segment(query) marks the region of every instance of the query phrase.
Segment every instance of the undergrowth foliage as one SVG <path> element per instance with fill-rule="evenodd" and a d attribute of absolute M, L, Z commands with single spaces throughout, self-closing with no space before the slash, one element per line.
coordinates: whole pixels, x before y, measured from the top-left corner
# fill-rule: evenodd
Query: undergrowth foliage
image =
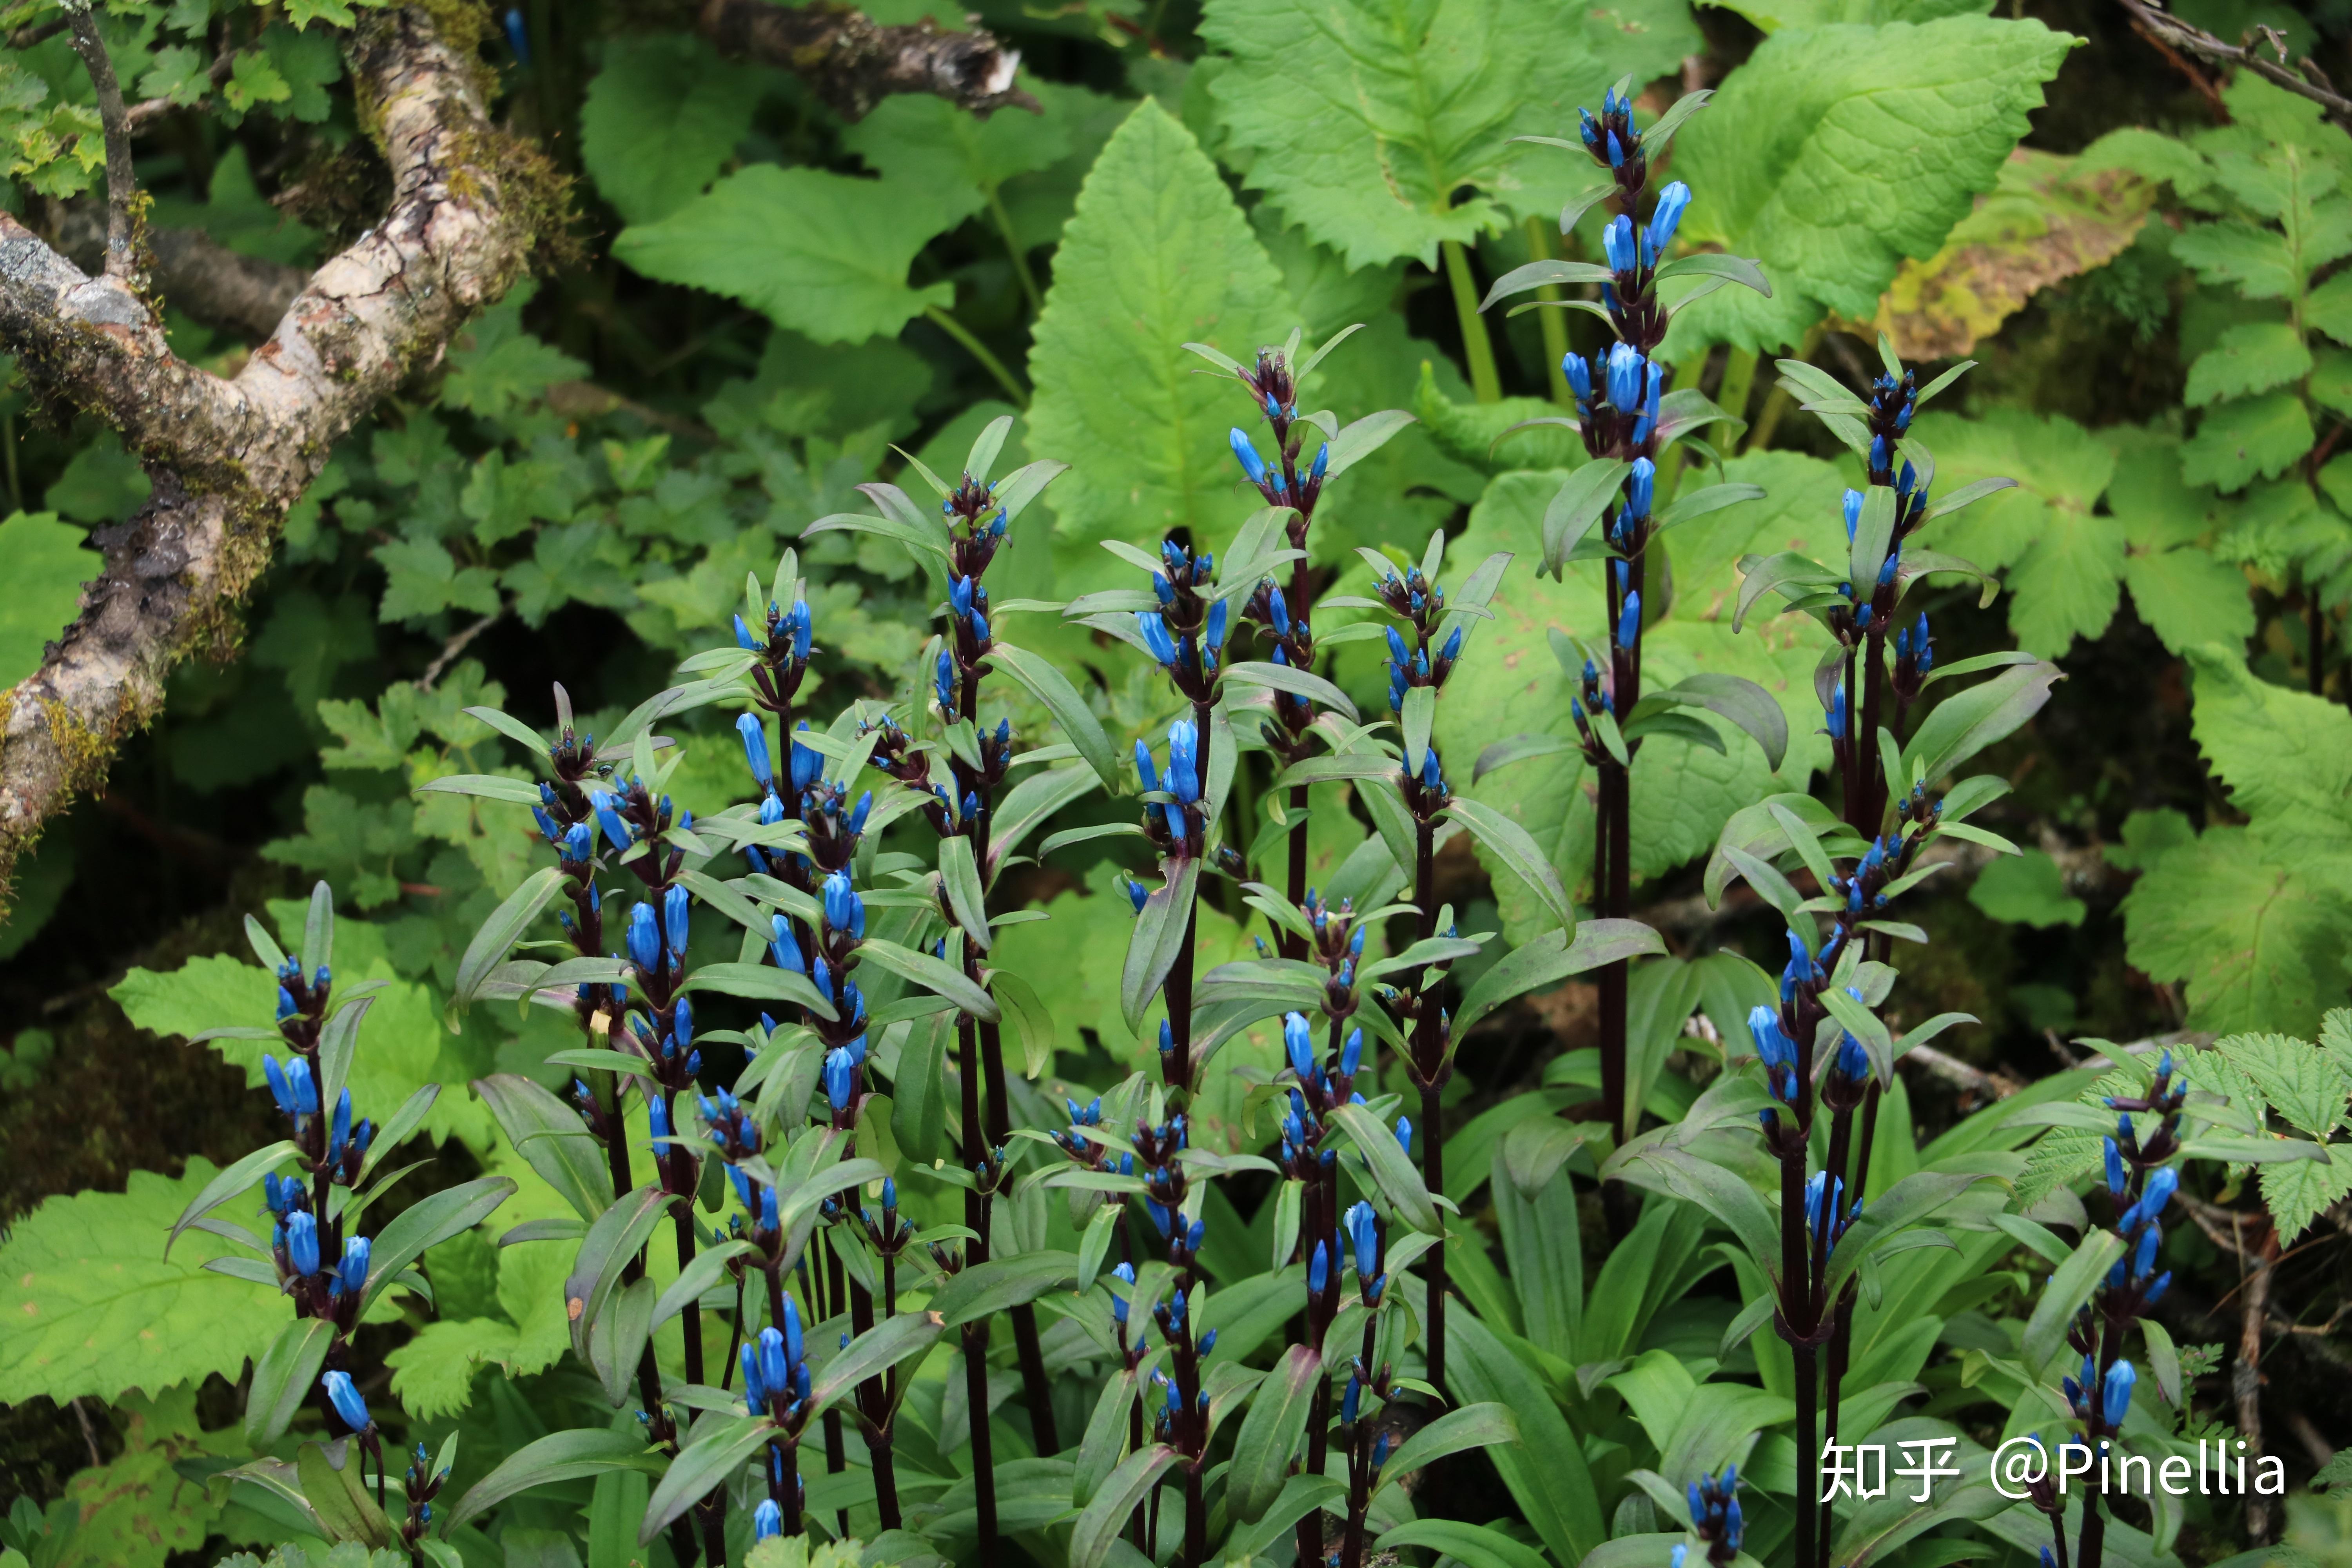
<path fill-rule="evenodd" d="M 34 1208 L 0 1243 L 0 1401 L 112 1405 L 124 1447 L 0 1525 L 0 1568 L 163 1563 L 163 1547 L 268 1568 L 1253 1564 L 1848 1568 L 2164 1568 L 2228 1557 L 2245 1498 L 2284 1494 L 2277 1442 L 2198 1388 L 2219 1361 L 2184 1325 L 2263 1318 L 2207 1289 L 2343 1222 L 2352 1047 L 2342 943 L 2352 720 L 2326 692 L 2352 558 L 2344 532 L 2352 142 L 2298 99 L 2242 78 L 2219 131 L 2113 131 L 2066 163 L 2201 301 L 2183 416 L 2095 430 L 2018 406 L 1957 409 L 1986 373 L 1891 303 L 1993 284 L 1946 272 L 2074 39 L 2015 17 L 1739 5 L 1765 38 L 1716 89 L 1643 88 L 1701 46 L 1685 7 L 1646 0 L 1618 27 L 1496 0 L 1432 14 L 1211 0 L 1215 69 L 1133 104 L 1045 81 L 1040 116 L 896 97 L 854 125 L 772 115 L 774 84 L 684 33 L 607 49 L 582 110 L 582 157 L 637 279 L 729 296 L 775 330 L 688 417 L 619 398 L 506 302 L 473 326 L 434 395 L 355 439 L 287 525 L 292 565 L 380 574 L 379 617 L 445 638 L 425 674 L 356 701 L 336 672 L 375 657 L 361 598 L 289 589 L 252 644 L 287 734 L 327 742 L 295 831 L 263 850 L 315 886 L 242 922 L 254 963 L 215 953 L 111 987 L 128 1017 L 242 1068 L 270 1142 Z M 1949 883 L 1986 919 L 2047 931 L 2084 921 L 2044 835 L 2024 844 L 2019 750 L 2122 592 L 2192 677 L 2189 724 L 2240 816 L 2130 816 L 2122 942 L 2183 1011 L 2162 1039 L 2094 1041 L 2021 1092 L 1963 1063 Z M 117 8 L 110 46 L 149 59 L 137 92 L 223 120 L 328 124 L 344 5 Z M 37 37 L 0 71 L 0 120 L 21 192 L 65 202 L 104 166 L 66 58 Z M 68 517 L 135 501 L 137 468 L 99 443 L 0 533 L 26 550 L 29 608 L 78 554 Z M 311 258 L 317 237 L 274 223 L 234 142 L 198 215 L 282 262 Z M 1467 377 L 1406 329 L 1408 262 L 1454 307 Z M 510 694 L 468 645 L 510 617 L 556 678 Z M 1570 1048 L 1503 1069 L 1532 1019 L 1590 994 Z M 2252 1466 L 2209 1495 L 2128 1483 L 2208 1452 Z M 1972 1079 L 1970 1102 L 1922 1134 L 1919 1064 Z M 945 353 L 988 393 L 939 418 Z M 1117 3 L 1084 10 L 1115 38 L 1162 22 Z M 1525 361 L 1552 395 L 1505 396 L 1502 365 Z M 547 21 L 503 18 L 516 71 Z M 238 353 L 183 321 L 183 353 Z"/>

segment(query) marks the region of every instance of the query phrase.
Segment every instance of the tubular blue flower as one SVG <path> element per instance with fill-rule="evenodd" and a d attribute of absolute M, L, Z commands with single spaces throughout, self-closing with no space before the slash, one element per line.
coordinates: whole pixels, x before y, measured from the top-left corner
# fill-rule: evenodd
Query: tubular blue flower
<path fill-rule="evenodd" d="M 739 717 L 736 725 L 745 751 L 751 772 L 763 792 L 772 789 L 772 762 L 763 725 L 756 713 L 747 711 Z"/>
<path fill-rule="evenodd" d="M 1883 472 L 1890 466 L 1891 457 L 1885 436 L 1877 436 L 1873 438 L 1869 453 L 1869 466 L 1874 472 Z"/>
<path fill-rule="evenodd" d="M 955 716 L 956 673 L 953 658 L 943 647 L 938 656 L 934 672 L 934 692 L 938 706 L 951 723 Z"/>
<path fill-rule="evenodd" d="M 289 1216 L 286 1225 L 286 1242 L 289 1264 L 297 1275 L 307 1277 L 317 1274 L 320 1262 L 318 1231 L 315 1216 L 306 1210 L 298 1210 Z"/>
<path fill-rule="evenodd" d="M 2110 1366 L 2104 1380 L 2101 1394 L 2101 1409 L 2105 1424 L 2112 1428 L 2120 1428 L 2128 1411 L 2137 1379 L 2136 1369 L 2128 1360 L 2119 1360 Z"/>
<path fill-rule="evenodd" d="M 767 1391 L 760 1372 L 760 1358 L 755 1345 L 746 1343 L 740 1350 L 740 1365 L 742 1375 L 742 1390 L 749 1415 L 755 1416 L 766 1415 Z"/>
<path fill-rule="evenodd" d="M 654 1093 L 647 1097 L 648 1123 L 650 1137 L 656 1142 L 669 1139 L 674 1135 L 667 1100 L 665 1094 Z"/>
<path fill-rule="evenodd" d="M 2123 1197 L 2126 1185 L 2126 1172 L 2118 1145 L 2112 1137 L 2104 1139 L 2105 1172 L 2110 1196 L 2119 1200 Z"/>
<path fill-rule="evenodd" d="M 640 970 L 652 971 L 658 967 L 661 952 L 661 941 L 652 904 L 642 900 L 633 907 L 626 932 L 627 949 L 631 962 Z"/>
<path fill-rule="evenodd" d="M 1632 414 L 1638 409 L 1642 396 L 1645 362 L 1640 351 L 1623 342 L 1611 346 L 1606 363 L 1608 402 L 1622 413 Z"/>
<path fill-rule="evenodd" d="M 1255 448 L 1248 434 L 1237 426 L 1229 431 L 1229 445 L 1249 479 L 1255 484 L 1265 484 L 1268 472 L 1266 463 Z"/>
<path fill-rule="evenodd" d="M 782 1536 L 782 1521 L 780 1508 L 772 1499 L 763 1499 L 753 1512 L 754 1542 Z"/>
<path fill-rule="evenodd" d="M 1845 528 L 1850 542 L 1855 537 L 1865 499 L 1862 491 L 1848 488 L 1843 493 L 1842 504 Z"/>
<path fill-rule="evenodd" d="M 330 1162 L 339 1159 L 350 1136 L 352 1119 L 352 1104 L 351 1092 L 348 1088 L 341 1092 L 331 1121 L 327 1152 Z"/>
<path fill-rule="evenodd" d="M 836 871 L 827 878 L 823 886 L 824 912 L 827 926 L 832 931 L 862 941 L 865 926 L 865 912 L 862 900 L 852 888 L 849 877 L 845 871 Z"/>
<path fill-rule="evenodd" d="M 969 575 L 959 575 L 952 578 L 949 584 L 949 604 L 955 616 L 961 619 L 971 614 L 974 606 L 973 592 L 974 583 Z"/>
<path fill-rule="evenodd" d="M 1664 187 L 1654 210 L 1647 236 L 1654 256 L 1663 255 L 1670 244 L 1692 199 L 1692 193 L 1685 182 L 1675 181 Z"/>
<path fill-rule="evenodd" d="M 1591 369 L 1588 361 L 1580 354 L 1571 352 L 1562 357 L 1561 367 L 1576 402 L 1580 406 L 1590 403 L 1593 392 Z"/>
<path fill-rule="evenodd" d="M 1395 1135 L 1402 1151 L 1409 1156 L 1412 1149 L 1412 1127 L 1411 1121 L 1407 1117 L 1400 1116 L 1395 1126 Z"/>
<path fill-rule="evenodd" d="M 797 600 L 783 619 L 783 627 L 791 634 L 793 657 L 804 662 L 810 654 L 813 636 L 813 621 L 809 607 L 805 602 Z"/>
<path fill-rule="evenodd" d="M 738 614 L 733 618 L 733 627 L 740 648 L 745 651 L 759 651 L 762 645 L 755 639 L 741 616 Z"/>
<path fill-rule="evenodd" d="M 1768 1068 L 1793 1065 L 1794 1047 L 1782 1027 L 1778 1011 L 1769 1005 L 1758 1005 L 1751 1009 L 1748 1022 L 1759 1058 Z"/>
<path fill-rule="evenodd" d="M 793 973 L 807 973 L 807 965 L 787 917 L 782 914 L 772 915 L 772 937 L 770 952 L 779 968 Z"/>
<path fill-rule="evenodd" d="M 1624 160 L 1624 152 L 1617 133 L 1612 130 L 1605 132 L 1605 155 L 1612 169 L 1621 168 Z"/>
<path fill-rule="evenodd" d="M 1285 596 L 1278 586 L 1269 585 L 1268 601 L 1268 616 L 1273 628 L 1278 636 L 1286 637 L 1291 634 L 1292 625 Z"/>
<path fill-rule="evenodd" d="M 1123 1325 L 1129 1321 L 1129 1300 L 1124 1296 L 1114 1291 L 1112 1298 L 1112 1310 L 1115 1321 Z M 1135 1282 L 1135 1271 L 1132 1264 L 1122 1262 L 1111 1270 L 1112 1274 L 1131 1288 Z"/>
<path fill-rule="evenodd" d="M 335 1369 L 322 1374 L 321 1383 L 337 1415 L 355 1432 L 365 1432 L 373 1425 L 365 1403 L 348 1373 Z"/>
<path fill-rule="evenodd" d="M 2162 1238 L 2161 1226 L 2150 1222 L 2141 1232 L 2136 1247 L 2133 1260 L 2132 1278 L 2135 1282 L 2145 1283 L 2153 1273 L 2156 1258 Z"/>
<path fill-rule="evenodd" d="M 1163 668 L 1172 668 L 1177 662 L 1178 649 L 1162 616 L 1157 613 L 1144 612 L 1137 615 L 1138 629 L 1150 656 Z"/>
<path fill-rule="evenodd" d="M 1845 739 L 1849 731 L 1849 706 L 1845 685 L 1842 681 L 1835 687 L 1828 716 L 1829 731 L 1834 739 Z"/>
<path fill-rule="evenodd" d="M 269 1089 L 280 1111 L 289 1116 L 299 1114 L 301 1109 L 293 1095 L 288 1073 L 274 1056 L 265 1055 L 265 1072 Z M 299 1057 L 293 1059 L 299 1065 L 302 1059 Z"/>
<path fill-rule="evenodd" d="M 1181 802 L 1189 805 L 1200 800 L 1196 727 L 1190 721 L 1179 721 L 1171 724 L 1168 732 L 1169 756 L 1168 789 Z"/>
<path fill-rule="evenodd" d="M 1641 626 L 1641 595 L 1636 589 L 1626 594 L 1616 627 L 1616 647 L 1625 649 L 1631 649 L 1638 641 Z"/>
<path fill-rule="evenodd" d="M 1380 1272 L 1381 1248 L 1376 1215 L 1370 1204 L 1360 1201 L 1347 1211 L 1345 1222 L 1353 1244 L 1357 1271 L 1360 1279 L 1368 1281 Z"/>
<path fill-rule="evenodd" d="M 1149 900 L 1149 892 L 1139 881 L 1129 879 L 1124 883 L 1135 914 L 1140 916 Z"/>
<path fill-rule="evenodd" d="M 1318 444 L 1317 454 L 1310 468 L 1310 479 L 1319 481 L 1326 477 L 1331 452 L 1331 445 L 1328 441 Z"/>
<path fill-rule="evenodd" d="M 2150 1173 L 2144 1188 L 2142 1198 L 2137 1205 L 2141 1223 L 2152 1223 L 2161 1213 L 2179 1186 L 2179 1172 L 2171 1166 L 2163 1166 Z"/>
<path fill-rule="evenodd" d="M 853 837 L 862 835 L 872 808 L 873 797 L 871 790 L 862 792 L 847 820 L 847 831 Z"/>
<path fill-rule="evenodd" d="M 1644 519 L 1650 515 L 1653 508 L 1655 466 L 1648 458 L 1639 458 L 1632 465 L 1629 484 L 1629 498 L 1626 510 L 1633 518 Z"/>
<path fill-rule="evenodd" d="M 1858 1082 L 1867 1080 L 1871 1076 L 1871 1064 L 1865 1049 L 1856 1037 L 1847 1032 L 1843 1037 L 1836 1059 L 1837 1070 L 1850 1080 Z"/>
<path fill-rule="evenodd" d="M 1307 1284 L 1310 1293 L 1320 1295 L 1326 1287 L 1329 1273 L 1329 1257 L 1326 1242 L 1318 1239 L 1307 1268 Z"/>
<path fill-rule="evenodd" d="M 583 822 L 573 826 L 565 834 L 562 849 L 562 858 L 576 864 L 587 861 L 593 850 L 593 834 L 587 824 Z"/>
<path fill-rule="evenodd" d="M 1292 1011 L 1286 1015 L 1284 1022 L 1284 1039 L 1288 1062 L 1293 1071 L 1302 1082 L 1310 1080 L 1313 1077 L 1314 1066 L 1310 1028 L 1303 1012 Z"/>
<path fill-rule="evenodd" d="M 1343 1398 L 1341 1420 L 1343 1426 L 1352 1426 L 1358 1418 L 1362 1384 L 1352 1373 Z"/>
<path fill-rule="evenodd" d="M 1363 1034 L 1361 1028 L 1358 1027 L 1351 1030 L 1344 1045 L 1341 1058 L 1341 1072 L 1351 1079 L 1359 1069 L 1363 1048 Z"/>
<path fill-rule="evenodd" d="M 665 890 L 663 914 L 664 931 L 671 955 L 682 960 L 688 944 L 689 926 L 690 897 L 684 885 L 674 884 Z"/>
<path fill-rule="evenodd" d="M 336 1294 L 354 1294 L 363 1289 L 370 1271 L 373 1242 L 367 1237 L 352 1237 L 347 1241 L 337 1269 L 333 1289 Z"/>
<path fill-rule="evenodd" d="M 1632 220 L 1627 216 L 1620 215 L 1604 226 L 1602 236 L 1605 258 L 1612 270 L 1620 274 L 1634 272 L 1637 261 L 1636 247 Z"/>
<path fill-rule="evenodd" d="M 823 755 L 801 741 L 798 735 L 809 731 L 809 722 L 803 719 L 796 726 L 791 750 L 791 784 L 796 795 L 805 792 L 818 781 L 823 765 Z"/>
<path fill-rule="evenodd" d="M 1213 651 L 1221 651 L 1225 640 L 1229 619 L 1230 599 L 1218 599 L 1211 607 L 1207 615 L 1204 634 L 1205 644 Z"/>
<path fill-rule="evenodd" d="M 854 1092 L 856 1067 L 847 1048 L 836 1047 L 825 1057 L 823 1070 L 824 1088 L 835 1112 L 846 1111 Z"/>

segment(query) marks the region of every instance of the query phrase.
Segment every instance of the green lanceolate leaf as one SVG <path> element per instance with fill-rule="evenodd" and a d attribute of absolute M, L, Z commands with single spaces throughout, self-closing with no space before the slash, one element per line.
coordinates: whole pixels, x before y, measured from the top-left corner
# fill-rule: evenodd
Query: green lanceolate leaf
<path fill-rule="evenodd" d="M 565 1314 L 571 1326 L 572 1348 L 584 1360 L 589 1359 L 588 1334 L 611 1293 L 619 1286 L 624 1271 L 675 1201 L 658 1187 L 648 1184 L 614 1202 L 590 1227 L 563 1286 Z"/>
<path fill-rule="evenodd" d="M 287 1325 L 256 1364 L 247 1397 L 244 1427 L 247 1437 L 258 1450 L 273 1447 L 311 1395 L 336 1333 L 332 1320 L 305 1317 Z"/>
<path fill-rule="evenodd" d="M 1068 1288 L 1076 1282 L 1077 1259 L 1072 1253 L 1043 1250 L 993 1260 L 961 1271 L 932 1299 L 931 1309 L 950 1327 L 957 1327 L 1034 1300 L 1052 1290 Z"/>
<path fill-rule="evenodd" d="M 1199 860 L 1189 858 L 1174 863 L 1176 873 L 1160 889 L 1150 893 L 1136 921 L 1122 970 L 1119 996 L 1122 1014 L 1131 1032 L 1139 1028 L 1144 1013 L 1168 976 L 1190 932 L 1200 866 Z"/>
<path fill-rule="evenodd" d="M 1573 906 L 1557 873 L 1523 827 L 1481 802 L 1456 796 L 1444 809 L 1444 814 L 1462 821 L 1486 848 L 1502 859 L 1537 895 L 1564 930 L 1576 924 Z"/>
<path fill-rule="evenodd" d="M 612 1184 L 603 1152 L 574 1110 L 537 1084 L 518 1075 L 500 1074 L 478 1080 L 474 1084 L 516 1151 L 586 1221 L 594 1222 L 612 1204 Z"/>
<path fill-rule="evenodd" d="M 534 873 L 500 903 L 477 932 L 460 962 L 451 992 L 452 1018 L 471 1001 L 493 969 L 504 962 L 515 943 L 560 889 L 564 877 L 559 867 L 546 867 Z"/>
<path fill-rule="evenodd" d="M 1552 985 L 1572 975 L 1631 958 L 1664 953 L 1664 940 L 1654 928 L 1631 920 L 1593 920 L 1576 924 L 1572 941 L 1567 930 L 1549 931 L 1498 960 L 1471 986 L 1454 1015 L 1454 1030 L 1457 1037 L 1465 1036 L 1475 1022 L 1518 995 Z"/>
<path fill-rule="evenodd" d="M 1226 1479 L 1228 1509 L 1235 1520 L 1245 1523 L 1256 1521 L 1272 1507 L 1290 1477 L 1292 1462 L 1305 1431 L 1315 1392 L 1322 1384 L 1321 1356 L 1310 1346 L 1292 1345 L 1283 1354 L 1253 1399 L 1236 1438 Z"/>
<path fill-rule="evenodd" d="M 716 1487 L 727 1483 L 777 1434 L 773 1424 L 764 1419 L 746 1416 L 722 1422 L 714 1421 L 678 1454 L 653 1491 L 637 1534 L 638 1544 L 650 1544 L 669 1524 Z"/>
<path fill-rule="evenodd" d="M 869 938 L 857 948 L 862 962 L 871 963 L 952 1002 L 960 1010 L 988 1022 L 997 1022 L 1003 1016 L 994 999 L 981 986 L 958 969 L 927 952 L 920 952 L 878 938 Z"/>
<path fill-rule="evenodd" d="M 1154 1488 L 1164 1472 L 1181 1457 L 1174 1447 L 1157 1444 L 1134 1453 L 1122 1461 L 1073 1524 L 1068 1558 L 1069 1568 L 1103 1568 L 1133 1512 Z"/>
<path fill-rule="evenodd" d="M 392 1219 L 374 1239 L 362 1310 L 428 1248 L 482 1222 L 518 1189 L 512 1177 L 481 1177 L 439 1191 L 415 1202 Z"/>
<path fill-rule="evenodd" d="M 1369 1167 L 1370 1175 L 1396 1212 L 1398 1217 L 1415 1230 L 1431 1235 L 1442 1234 L 1439 1213 L 1418 1170 L 1400 1146 L 1393 1130 L 1377 1121 L 1364 1106 L 1351 1104 L 1337 1108 L 1331 1117 L 1348 1131 Z"/>
<path fill-rule="evenodd" d="M 999 642 L 991 648 L 991 666 L 1009 673 L 1048 710 L 1064 734 L 1101 781 L 1105 789 L 1115 794 L 1121 788 L 1118 760 L 1101 726 L 1066 678 L 1050 663 L 1024 650 Z"/>
<path fill-rule="evenodd" d="M 293 1142 L 282 1140 L 247 1155 L 212 1179 L 184 1209 L 164 1240 L 163 1255 L 168 1258 L 173 1245 L 184 1232 L 230 1199 L 250 1191 L 264 1174 L 289 1159 L 298 1157 L 302 1151 Z"/>
<path fill-rule="evenodd" d="M 461 1497 L 440 1527 L 446 1534 L 500 1503 L 528 1490 L 619 1470 L 632 1470 L 651 1475 L 661 1473 L 666 1456 L 648 1447 L 641 1434 L 590 1427 L 556 1432 L 520 1447 Z"/>
<path fill-rule="evenodd" d="M 1481 1403 L 1453 1409 L 1423 1426 L 1391 1455 L 1389 1467 L 1383 1467 L 1381 1484 L 1384 1486 L 1448 1455 L 1476 1447 L 1486 1447 L 1517 1441 L 1519 1428 L 1509 1409 L 1499 1403 Z"/>

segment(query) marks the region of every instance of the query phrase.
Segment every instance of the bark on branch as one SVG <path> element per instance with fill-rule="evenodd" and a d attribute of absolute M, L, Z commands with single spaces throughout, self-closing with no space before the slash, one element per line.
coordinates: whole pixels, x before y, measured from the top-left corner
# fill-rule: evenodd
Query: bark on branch
<path fill-rule="evenodd" d="M 698 29 L 725 53 L 793 71 L 845 119 L 859 120 L 886 97 L 904 93 L 930 94 L 982 117 L 1002 107 L 1040 108 L 1034 99 L 1013 86 L 1020 58 L 984 31 L 947 32 L 928 21 L 909 26 L 881 26 L 854 8 L 823 0 L 792 7 L 762 0 L 702 0 L 697 17 Z"/>
<path fill-rule="evenodd" d="M 104 571 L 83 589 L 80 613 L 33 676 L 0 697 L 0 905 L 16 856 L 75 795 L 100 783 L 116 745 L 157 708 L 170 668 L 198 647 L 234 641 L 236 605 L 269 560 L 280 521 L 325 464 L 335 441 L 418 365 L 437 359 L 454 331 L 520 276 L 532 240 L 530 214 L 548 212 L 546 164 L 488 121 L 478 66 L 439 36 L 425 6 L 368 14 L 350 44 L 351 64 L 395 193 L 383 221 L 316 271 L 242 372 L 226 381 L 173 357 L 149 303 L 117 276 L 88 277 L 13 218 L 0 214 L 0 342 L 48 398 L 96 414 L 120 430 L 153 480 L 153 496 L 128 522 L 99 532 Z"/>
<path fill-rule="evenodd" d="M 2317 103 L 2340 124 L 2352 125 L 2352 100 L 2336 92 L 2326 73 L 2309 55 L 2290 68 L 2283 37 L 2274 29 L 2261 26 L 2250 31 L 2242 43 L 2235 46 L 2168 12 L 2155 0 L 2119 0 L 2136 28 L 2160 48 L 2183 52 L 2214 63 L 2248 69 L 2280 88 Z M 2260 51 L 2266 46 L 2273 58 L 2265 58 Z"/>

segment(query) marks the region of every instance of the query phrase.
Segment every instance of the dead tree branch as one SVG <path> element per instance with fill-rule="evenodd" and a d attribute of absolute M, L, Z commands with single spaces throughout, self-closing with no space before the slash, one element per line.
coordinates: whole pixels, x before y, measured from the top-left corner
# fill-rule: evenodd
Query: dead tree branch
<path fill-rule="evenodd" d="M 152 497 L 127 523 L 98 532 L 104 570 L 83 588 L 81 613 L 33 675 L 0 698 L 0 898 L 16 856 L 74 795 L 100 783 L 116 746 L 156 710 L 169 669 L 194 650 L 233 643 L 235 606 L 268 563 L 282 516 L 325 465 L 335 441 L 417 366 L 436 361 L 460 323 L 504 291 L 522 271 L 533 238 L 529 215 L 551 212 L 557 181 L 536 152 L 501 133 L 487 118 L 479 68 L 440 37 L 426 6 L 366 14 L 348 52 L 395 195 L 383 220 L 317 271 L 241 372 L 226 381 L 175 358 L 150 306 L 119 276 L 88 277 L 13 218 L 0 214 L 0 342 L 47 398 L 94 413 L 120 430 L 153 480 Z"/>
<path fill-rule="evenodd" d="M 2288 66 L 2283 39 L 2273 28 L 2257 27 L 2244 45 L 2232 45 L 2165 11 L 2155 0 L 2119 0 L 2139 30 L 2160 48 L 2170 48 L 2216 63 L 2247 69 L 2279 87 L 2318 104 L 2341 123 L 2352 124 L 2352 101 L 2338 94 L 2315 61 L 2307 57 L 2294 67 Z M 2253 38 L 2259 37 L 2276 58 L 2264 58 Z"/>
<path fill-rule="evenodd" d="M 103 133 L 108 199 L 108 228 L 104 270 L 107 278 L 136 281 L 136 223 L 138 194 L 130 131 L 122 95 L 108 50 L 100 36 L 89 0 L 68 0 L 66 9 L 74 47 L 82 59 L 92 84 Z"/>
<path fill-rule="evenodd" d="M 704 0 L 696 17 L 699 30 L 726 54 L 767 64 L 799 75 L 833 109 L 848 120 L 861 119 L 887 96 L 908 93 L 934 95 L 960 109 L 982 116 L 1007 106 L 1038 110 L 1037 100 L 1013 86 L 1020 57 L 984 31 L 948 32 L 929 21 L 908 26 L 882 26 L 851 7 L 822 1 L 792 7 L 767 0 Z"/>

